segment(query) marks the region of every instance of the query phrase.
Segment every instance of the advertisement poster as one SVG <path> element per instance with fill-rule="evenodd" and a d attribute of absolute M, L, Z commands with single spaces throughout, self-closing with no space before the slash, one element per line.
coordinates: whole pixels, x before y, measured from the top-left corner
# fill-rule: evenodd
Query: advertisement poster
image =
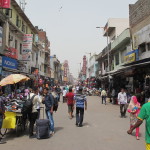
<path fill-rule="evenodd" d="M 12 47 L 9 48 L 7 53 L 5 53 L 6 56 L 16 59 L 18 59 L 18 50 L 14 48 L 10 48 Z"/>
<path fill-rule="evenodd" d="M 29 61 L 31 60 L 32 44 L 33 40 L 33 35 L 31 34 L 25 34 L 23 38 L 22 53 L 22 60 Z"/>
<path fill-rule="evenodd" d="M 5 8 L 10 8 L 10 0 L 0 0 L 0 7 Z"/>

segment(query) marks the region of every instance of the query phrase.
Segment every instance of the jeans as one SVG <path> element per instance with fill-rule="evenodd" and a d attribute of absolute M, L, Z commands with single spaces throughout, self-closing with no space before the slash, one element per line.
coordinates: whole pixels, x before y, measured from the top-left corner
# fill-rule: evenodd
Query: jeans
<path fill-rule="evenodd" d="M 30 123 L 29 126 L 29 136 L 32 136 L 33 135 L 34 125 L 36 120 L 38 116 L 38 112 L 36 112 L 28 114 L 28 118 Z"/>
<path fill-rule="evenodd" d="M 52 131 L 54 131 L 54 126 L 53 113 L 52 115 L 50 111 L 46 111 L 47 120 L 48 118 L 50 122 L 50 131 L 54 132 Z"/>
<path fill-rule="evenodd" d="M 82 125 L 84 116 L 84 108 L 81 108 L 77 107 L 76 110 L 76 124 Z"/>
<path fill-rule="evenodd" d="M 102 105 L 104 100 L 105 105 L 106 103 L 106 96 L 102 96 Z"/>
<path fill-rule="evenodd" d="M 122 117 L 126 116 L 127 104 L 120 104 L 120 109 L 121 117 Z"/>

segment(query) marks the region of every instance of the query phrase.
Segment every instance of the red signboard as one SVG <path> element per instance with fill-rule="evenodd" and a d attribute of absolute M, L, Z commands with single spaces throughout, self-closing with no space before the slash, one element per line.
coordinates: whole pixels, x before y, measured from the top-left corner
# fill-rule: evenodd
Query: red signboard
<path fill-rule="evenodd" d="M 9 51 L 5 53 L 6 56 L 16 59 L 18 59 L 18 50 L 14 48 L 11 48 L 11 47 L 7 49 Z"/>
<path fill-rule="evenodd" d="M 10 0 L 0 0 L 0 7 L 3 8 L 10 8 Z"/>
<path fill-rule="evenodd" d="M 83 75 L 86 75 L 87 64 L 86 57 L 85 55 L 83 58 L 83 68 L 82 69 Z"/>

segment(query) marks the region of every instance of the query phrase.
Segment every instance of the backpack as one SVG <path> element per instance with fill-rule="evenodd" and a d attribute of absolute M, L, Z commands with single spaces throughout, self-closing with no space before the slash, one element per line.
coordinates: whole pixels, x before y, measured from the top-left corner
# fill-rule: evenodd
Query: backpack
<path fill-rule="evenodd" d="M 25 114 L 30 113 L 32 113 L 33 101 L 33 100 L 36 95 L 33 95 L 30 99 L 30 95 L 29 94 L 29 98 L 25 101 L 23 105 L 22 111 L 23 115 L 25 112 Z"/>
<path fill-rule="evenodd" d="M 53 111 L 55 111 L 56 112 L 58 108 L 58 97 L 54 97 L 53 95 L 54 102 L 53 107 Z"/>

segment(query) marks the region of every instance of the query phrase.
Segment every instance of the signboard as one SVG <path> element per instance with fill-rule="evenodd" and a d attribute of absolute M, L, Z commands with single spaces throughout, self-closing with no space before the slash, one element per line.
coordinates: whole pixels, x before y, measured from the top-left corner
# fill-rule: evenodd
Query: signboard
<path fill-rule="evenodd" d="M 0 51 L 2 51 L 2 41 L 3 33 L 3 29 L 0 25 Z"/>
<path fill-rule="evenodd" d="M 8 52 L 4 54 L 7 56 L 15 59 L 18 59 L 18 50 L 14 48 L 10 48 L 12 47 L 8 48 Z"/>
<path fill-rule="evenodd" d="M 64 65 L 64 77 L 67 77 L 68 71 L 68 61 L 65 61 L 63 67 Z"/>
<path fill-rule="evenodd" d="M 129 63 L 134 62 L 136 57 L 135 53 L 132 53 L 132 54 L 125 56 L 125 62 Z"/>
<path fill-rule="evenodd" d="M 0 7 L 3 8 L 10 8 L 10 0 L 0 0 Z"/>
<path fill-rule="evenodd" d="M 86 75 L 87 64 L 86 57 L 85 55 L 83 58 L 83 68 L 82 69 L 83 75 Z"/>
<path fill-rule="evenodd" d="M 139 59 L 139 50 L 137 49 L 138 50 L 134 50 L 132 51 L 127 53 L 124 58 L 125 58 L 125 62 L 128 63 L 135 62 L 133 61 L 138 61 Z"/>
<path fill-rule="evenodd" d="M 2 67 L 4 67 L 12 69 L 17 69 L 18 68 L 18 64 L 17 60 L 13 59 L 12 59 L 8 57 L 3 56 L 2 59 Z"/>
<path fill-rule="evenodd" d="M 31 34 L 25 34 L 23 38 L 22 51 L 22 60 L 29 61 L 31 60 L 32 44 L 33 40 L 33 35 Z"/>

